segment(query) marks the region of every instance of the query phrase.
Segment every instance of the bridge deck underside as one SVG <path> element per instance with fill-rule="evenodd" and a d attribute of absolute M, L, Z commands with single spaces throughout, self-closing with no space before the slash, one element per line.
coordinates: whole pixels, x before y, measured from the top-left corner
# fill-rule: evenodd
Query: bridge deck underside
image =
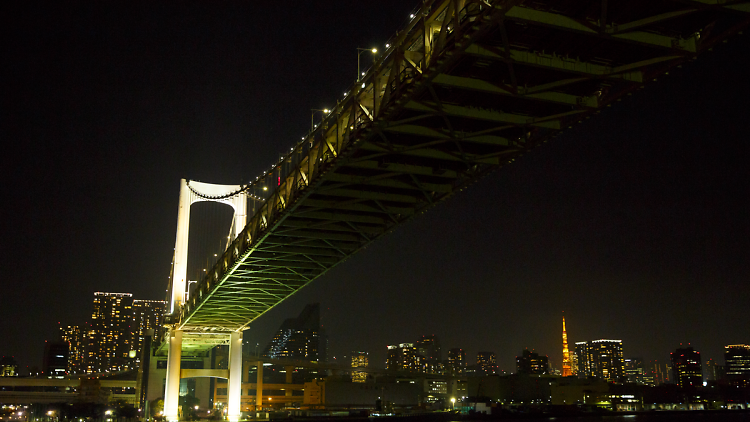
<path fill-rule="evenodd" d="M 329 142 L 325 132 L 342 125 L 342 117 L 322 123 L 310 140 L 309 161 L 317 167 L 306 174 L 311 178 L 295 178 L 289 190 L 268 198 L 268 219 L 248 224 L 246 236 L 231 247 L 181 316 L 181 326 L 187 330 L 229 331 L 243 328 L 252 320 L 379 237 L 574 124 L 684 62 L 748 24 L 747 2 L 732 9 L 687 1 L 556 1 L 494 2 L 492 8 L 451 1 L 428 2 L 421 21 L 409 27 L 380 63 L 368 73 L 367 88 L 361 90 L 352 109 L 364 110 L 369 119 L 348 120 L 337 144 Z M 343 107 L 338 116 L 354 116 Z M 432 30 L 430 43 L 423 41 Z M 318 145 L 317 156 L 310 155 Z"/>

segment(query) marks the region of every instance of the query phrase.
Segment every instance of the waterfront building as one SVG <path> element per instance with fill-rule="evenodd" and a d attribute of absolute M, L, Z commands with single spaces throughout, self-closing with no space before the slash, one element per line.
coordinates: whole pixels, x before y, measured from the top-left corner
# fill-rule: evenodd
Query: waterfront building
<path fill-rule="evenodd" d="M 67 374 L 81 374 L 85 373 L 86 341 L 86 334 L 89 332 L 77 325 L 71 325 L 73 326 L 60 327 L 60 335 L 64 342 L 66 342 L 68 346 L 68 351 Z"/>
<path fill-rule="evenodd" d="M 285 320 L 265 350 L 263 355 L 272 358 L 282 358 L 321 362 L 325 362 L 327 346 L 325 337 L 320 325 L 320 308 L 318 302 L 306 306 L 297 318 L 292 318 Z"/>
<path fill-rule="evenodd" d="M 497 366 L 496 356 L 494 352 L 478 352 L 477 357 L 478 375 L 486 376 L 491 375 L 496 375 L 498 367 Z"/>
<path fill-rule="evenodd" d="M 421 371 L 420 362 L 421 360 L 413 343 L 402 343 L 395 345 L 387 345 L 386 370 L 393 371 L 402 371 L 419 372 Z"/>
<path fill-rule="evenodd" d="M 593 377 L 605 380 L 609 382 L 621 382 L 624 378 L 624 363 L 622 347 L 622 340 L 615 340 L 602 339 L 592 341 L 575 343 L 578 367 L 578 378 L 584 378 Z"/>
<path fill-rule="evenodd" d="M 624 358 L 624 364 L 625 378 L 628 383 L 644 384 L 644 379 L 645 371 L 643 366 L 643 362 L 642 358 Z"/>
<path fill-rule="evenodd" d="M 440 362 L 442 359 L 441 346 L 438 337 L 433 334 L 428 336 L 421 336 L 423 337 L 414 344 L 417 348 L 417 353 L 422 356 L 431 361 L 436 362 Z"/>
<path fill-rule="evenodd" d="M 95 292 L 94 296 L 91 327 L 88 333 L 88 342 L 85 357 L 85 373 L 114 372 L 129 369 L 135 352 L 132 335 L 133 327 L 133 299 L 131 293 L 117 293 Z"/>
<path fill-rule="evenodd" d="M 18 365 L 14 357 L 8 356 L 3 356 L 0 360 L 0 376 L 5 377 L 13 377 L 18 376 Z"/>
<path fill-rule="evenodd" d="M 460 348 L 451 348 L 448 353 L 448 370 L 451 375 L 460 375 L 464 373 L 467 365 L 466 354 L 464 350 Z"/>
<path fill-rule="evenodd" d="M 525 374 L 538 375 L 549 374 L 549 364 L 547 356 L 541 356 L 537 353 L 527 350 L 523 350 L 522 355 L 517 357 L 517 374 Z"/>
<path fill-rule="evenodd" d="M 745 344 L 725 345 L 724 360 L 725 358 L 725 370 L 727 379 L 734 385 L 739 387 L 744 386 L 746 387 L 750 385 L 750 345 Z"/>
<path fill-rule="evenodd" d="M 354 368 L 367 368 L 369 361 L 368 357 L 368 353 L 363 351 L 352 351 L 351 354 L 352 378 L 352 382 L 365 382 L 367 377 L 367 372 L 363 371 L 358 371 Z"/>
<path fill-rule="evenodd" d="M 52 342 L 46 341 L 45 344 L 43 362 L 43 374 L 49 378 L 62 378 L 67 375 L 68 357 L 69 352 L 68 347 L 68 343 L 62 340 Z"/>
<path fill-rule="evenodd" d="M 686 347 L 682 348 L 678 348 L 675 352 L 671 353 L 671 359 L 674 379 L 677 385 L 681 387 L 697 387 L 702 386 L 703 379 L 702 374 L 701 357 L 699 352 L 694 350 L 693 347 Z"/>

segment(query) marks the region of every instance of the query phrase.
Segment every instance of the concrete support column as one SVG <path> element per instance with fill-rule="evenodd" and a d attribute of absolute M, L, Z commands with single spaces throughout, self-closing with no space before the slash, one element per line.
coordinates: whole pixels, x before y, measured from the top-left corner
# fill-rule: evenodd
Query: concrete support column
<path fill-rule="evenodd" d="M 256 411 L 261 411 L 262 407 L 262 403 L 263 375 L 263 362 L 258 360 L 257 365 L 257 369 L 256 392 Z"/>
<path fill-rule="evenodd" d="M 229 421 L 239 421 L 241 408 L 242 364 L 242 332 L 233 332 L 230 334 L 229 353 L 229 367 L 227 417 Z"/>
<path fill-rule="evenodd" d="M 293 374 L 295 367 L 296 366 L 286 366 L 285 369 L 286 374 L 285 381 L 286 384 L 292 384 L 293 380 Z M 293 392 L 291 388 L 287 387 L 285 391 L 285 396 L 287 397 L 291 397 Z"/>
<path fill-rule="evenodd" d="M 164 415 L 167 421 L 171 422 L 179 420 L 179 414 L 178 410 L 179 402 L 179 394 L 181 371 L 181 350 L 183 330 L 173 329 L 170 333 L 167 362 L 166 383 L 164 399 Z"/>

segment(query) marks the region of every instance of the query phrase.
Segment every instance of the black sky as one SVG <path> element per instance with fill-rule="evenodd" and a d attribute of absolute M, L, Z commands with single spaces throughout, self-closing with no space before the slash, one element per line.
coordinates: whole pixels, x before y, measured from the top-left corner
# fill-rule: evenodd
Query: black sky
<path fill-rule="evenodd" d="M 662 360 L 681 343 L 691 343 L 706 356 L 719 360 L 723 344 L 750 342 L 750 199 L 750 81 L 750 41 L 746 35 L 734 39 L 567 132 L 364 250 L 259 319 L 244 336 L 248 343 L 265 345 L 284 318 L 298 314 L 307 302 L 320 302 L 333 356 L 356 349 L 370 351 L 374 365 L 383 365 L 386 344 L 413 341 L 423 334 L 438 334 L 445 349 L 463 346 L 473 363 L 477 350 L 496 351 L 501 368 L 512 370 L 514 359 L 526 346 L 547 355 L 560 366 L 560 312 L 566 311 L 570 341 L 622 338 L 626 355 Z M 242 183 L 266 169 L 309 129 L 311 108 L 331 107 L 355 79 L 357 47 L 381 46 L 405 23 L 416 1 L 330 1 L 295 2 L 124 2 L 30 3 L 0 6 L 3 23 L 2 133 L 2 221 L 0 264 L 2 274 L 0 355 L 13 355 L 24 365 L 40 365 L 44 341 L 53 339 L 58 326 L 88 321 L 94 291 L 132 292 L 136 298 L 163 299 L 174 243 L 180 177 L 215 183 Z"/>

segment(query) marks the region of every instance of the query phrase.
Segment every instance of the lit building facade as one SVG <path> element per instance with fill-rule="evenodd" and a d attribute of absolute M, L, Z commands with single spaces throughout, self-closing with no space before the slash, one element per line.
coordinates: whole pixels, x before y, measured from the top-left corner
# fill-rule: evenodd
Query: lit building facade
<path fill-rule="evenodd" d="M 725 371 L 727 379 L 734 385 L 741 387 L 746 387 L 750 385 L 750 345 L 745 344 L 725 345 L 724 360 L 725 358 Z"/>
<path fill-rule="evenodd" d="M 141 353 L 147 330 L 153 330 L 154 333 L 153 344 L 160 344 L 163 332 L 163 318 L 167 308 L 167 302 L 162 300 L 133 300 L 133 330 L 132 334 L 133 338 L 134 349 L 137 353 L 135 358 L 138 363 L 140 360 Z"/>
<path fill-rule="evenodd" d="M 85 362 L 87 341 L 86 341 L 88 332 L 77 325 L 60 327 L 60 332 L 61 338 L 68 344 L 68 351 L 67 374 L 81 374 L 85 373 Z"/>
<path fill-rule="evenodd" d="M 43 362 L 43 374 L 49 378 L 62 378 L 67 375 L 69 355 L 68 345 L 67 342 L 61 340 L 54 342 L 45 342 Z"/>
<path fill-rule="evenodd" d="M 421 372 L 421 360 L 413 343 L 402 343 L 397 345 L 388 345 L 387 347 L 386 370 L 395 371 L 400 371 Z"/>
<path fill-rule="evenodd" d="M 516 360 L 517 373 L 521 374 L 538 375 L 543 375 L 550 374 L 548 356 L 540 356 L 538 353 L 527 350 L 523 350 L 522 355 L 517 357 Z"/>
<path fill-rule="evenodd" d="M 449 375 L 460 375 L 464 373 L 467 365 L 466 354 L 464 350 L 460 348 L 451 348 L 448 353 L 448 367 Z"/>
<path fill-rule="evenodd" d="M 352 351 L 351 354 L 352 378 L 352 382 L 365 382 L 367 377 L 367 372 L 363 371 L 358 371 L 354 369 L 359 368 L 367 368 L 369 363 L 368 353 L 361 351 Z"/>
<path fill-rule="evenodd" d="M 265 350 L 263 355 L 272 358 L 279 358 L 294 359 L 318 362 L 325 362 L 327 358 L 326 353 L 327 348 L 326 339 L 320 324 L 320 308 L 318 303 L 306 305 L 298 317 L 285 320 Z"/>
<path fill-rule="evenodd" d="M 13 377 L 18 376 L 18 365 L 16 361 L 13 357 L 7 356 L 3 356 L 0 360 L 0 376 L 5 377 Z"/>
<path fill-rule="evenodd" d="M 114 372 L 130 369 L 135 352 L 133 341 L 133 299 L 131 293 L 117 293 L 95 292 L 94 296 L 91 327 L 88 333 L 88 345 L 85 358 L 85 373 Z"/>
<path fill-rule="evenodd" d="M 703 381 L 701 359 L 700 353 L 691 347 L 677 348 L 671 355 L 671 359 L 674 378 L 677 385 L 681 387 L 697 387 L 702 386 Z"/>
<path fill-rule="evenodd" d="M 578 369 L 577 377 L 582 378 L 594 377 L 611 382 L 622 382 L 624 379 L 624 360 L 621 340 L 613 340 L 602 339 L 592 341 L 575 343 L 575 351 L 577 359 Z"/>
<path fill-rule="evenodd" d="M 645 371 L 643 367 L 643 362 L 642 358 L 626 358 L 624 361 L 625 378 L 628 383 L 644 384 L 644 379 Z"/>
<path fill-rule="evenodd" d="M 437 336 L 433 335 L 424 336 L 415 343 L 415 345 L 420 362 L 420 371 L 426 373 L 442 373 L 442 366 L 441 362 L 442 358 L 442 354 L 440 342 Z"/>
<path fill-rule="evenodd" d="M 479 374 L 477 375 L 482 375 L 486 376 L 491 375 L 496 375 L 498 370 L 496 356 L 494 352 L 477 352 L 477 363 Z"/>

